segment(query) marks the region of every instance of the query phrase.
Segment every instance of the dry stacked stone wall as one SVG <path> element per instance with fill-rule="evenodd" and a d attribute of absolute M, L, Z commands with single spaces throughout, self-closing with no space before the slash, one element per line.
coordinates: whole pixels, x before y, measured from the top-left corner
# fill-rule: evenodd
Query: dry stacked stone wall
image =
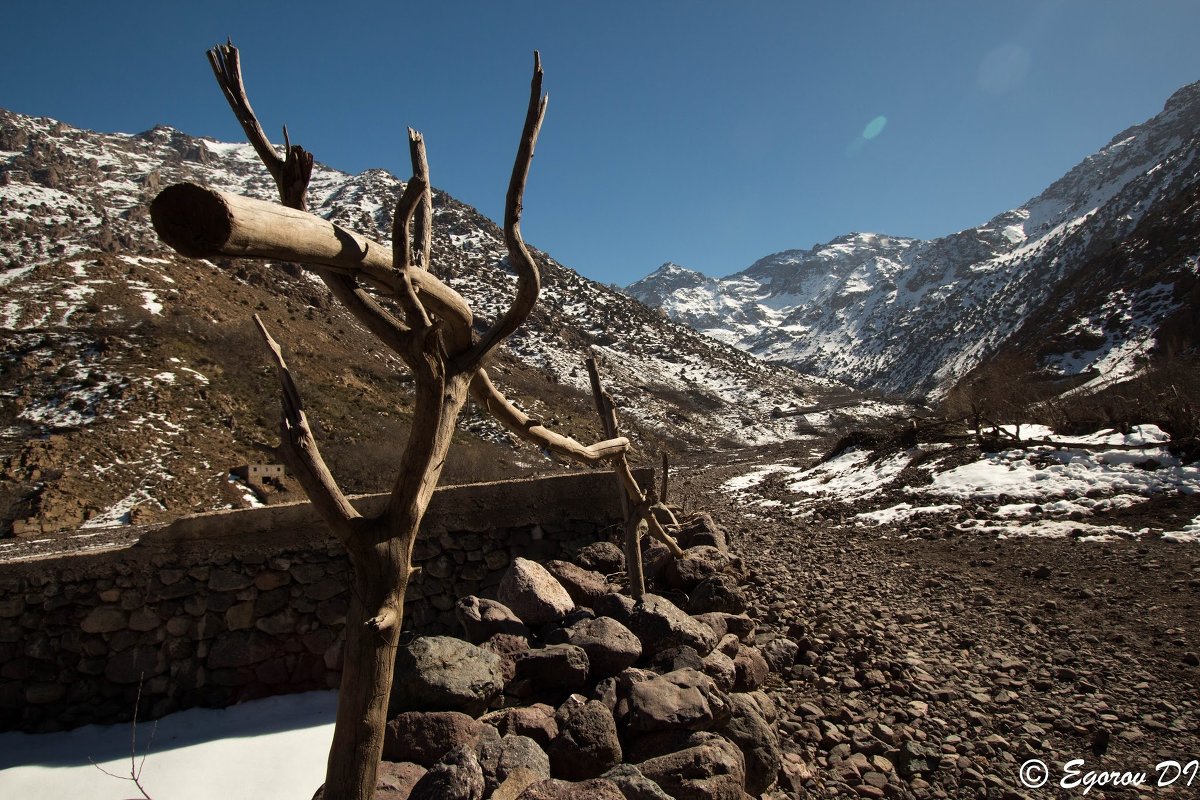
<path fill-rule="evenodd" d="M 197 515 L 145 534 L 135 545 L 108 551 L 0 563 L 0 729 L 42 732 L 130 720 L 140 687 L 141 716 L 156 717 L 188 707 L 221 707 L 256 697 L 338 686 L 344 622 L 348 601 L 349 567 L 344 551 L 324 530 L 307 503 L 253 510 Z M 458 631 L 455 603 L 465 596 L 495 597 L 501 579 L 515 557 L 543 560 L 561 558 L 612 533 L 621 514 L 610 473 L 591 472 L 538 479 L 444 488 L 436 493 L 413 557 L 421 571 L 409 586 L 404 627 L 428 635 Z M 367 514 L 385 498 L 372 495 L 355 500 Z"/>

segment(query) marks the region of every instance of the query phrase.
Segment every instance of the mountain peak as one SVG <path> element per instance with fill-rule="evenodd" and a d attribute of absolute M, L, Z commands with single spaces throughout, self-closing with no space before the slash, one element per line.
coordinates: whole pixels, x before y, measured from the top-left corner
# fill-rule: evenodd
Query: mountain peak
<path fill-rule="evenodd" d="M 1171 111 L 1184 107 L 1193 105 L 1200 104 L 1200 80 L 1186 85 L 1177 90 L 1169 97 L 1164 105 L 1164 112 Z"/>
<path fill-rule="evenodd" d="M 684 275 L 702 275 L 699 272 L 682 266 L 668 260 L 658 267 L 650 276 L 669 277 Z"/>

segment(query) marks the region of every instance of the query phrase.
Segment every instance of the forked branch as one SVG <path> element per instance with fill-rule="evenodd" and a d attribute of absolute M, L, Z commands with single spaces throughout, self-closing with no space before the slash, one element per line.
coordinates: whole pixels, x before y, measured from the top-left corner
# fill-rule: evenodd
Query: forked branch
<path fill-rule="evenodd" d="M 306 202 L 306 193 L 313 166 L 313 156 L 302 148 L 291 144 L 285 127 L 285 158 L 280 158 L 261 126 L 250 104 L 245 88 L 240 65 L 240 57 L 237 49 L 229 39 L 226 44 L 217 46 L 206 52 L 215 77 L 230 106 L 252 145 L 275 181 L 283 204 L 291 208 L 304 209 Z"/>
<path fill-rule="evenodd" d="M 423 305 L 417 297 L 412 281 L 413 257 L 411 235 L 412 222 L 428 186 L 422 178 L 413 175 L 398 201 L 393 220 L 393 267 L 397 272 L 399 279 L 396 296 L 411 328 L 423 330 L 430 328 L 431 321 Z"/>
<path fill-rule="evenodd" d="M 313 165 L 313 156 L 298 145 L 291 144 L 287 128 L 283 128 L 286 158 L 281 159 L 268 139 L 250 104 L 243 80 L 238 49 L 229 41 L 224 45 L 215 46 L 207 54 L 216 79 L 234 114 L 276 184 L 282 205 L 300 211 L 306 211 L 306 195 Z M 337 299 L 345 305 L 364 326 L 396 352 L 403 346 L 404 334 L 407 329 L 361 287 L 353 276 L 334 272 L 320 265 L 311 265 Z M 428 168 L 418 169 L 414 159 L 414 172 L 428 182 Z M 424 149 L 421 143 L 420 152 L 423 160 Z"/>

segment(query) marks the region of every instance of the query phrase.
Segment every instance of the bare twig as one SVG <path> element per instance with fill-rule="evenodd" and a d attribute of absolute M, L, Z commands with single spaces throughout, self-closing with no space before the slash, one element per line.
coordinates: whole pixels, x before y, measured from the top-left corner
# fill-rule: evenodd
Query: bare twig
<path fill-rule="evenodd" d="M 157 731 L 157 721 L 154 722 L 149 740 L 139 762 L 137 754 L 137 721 L 140 708 L 140 700 L 144 682 L 144 672 L 139 678 L 138 686 L 131 725 L 130 762 L 130 772 L 128 776 L 118 775 L 103 768 L 89 757 L 89 762 L 105 775 L 116 779 L 130 781 L 135 785 L 145 800 L 153 800 L 140 781 L 143 770 Z"/>

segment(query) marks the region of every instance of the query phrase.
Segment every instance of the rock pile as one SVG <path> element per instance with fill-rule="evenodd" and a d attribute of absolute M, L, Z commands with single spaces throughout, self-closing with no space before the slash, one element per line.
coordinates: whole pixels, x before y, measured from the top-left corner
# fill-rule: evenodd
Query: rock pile
<path fill-rule="evenodd" d="M 681 531 L 682 560 L 664 560 L 657 544 L 647 544 L 645 559 L 649 593 L 637 604 L 609 579 L 624 568 L 620 547 L 603 541 L 580 549 L 572 562 L 514 559 L 493 600 L 469 595 L 456 608 L 465 639 L 426 635 L 407 642 L 400 650 L 376 798 L 380 800 L 530 800 L 576 797 L 622 800 L 740 800 L 772 791 L 781 767 L 776 705 L 762 688 L 769 671 L 767 658 L 753 646 L 755 623 L 745 613 L 747 601 L 738 584 L 745 570 L 707 517 L 699 517 Z"/>

